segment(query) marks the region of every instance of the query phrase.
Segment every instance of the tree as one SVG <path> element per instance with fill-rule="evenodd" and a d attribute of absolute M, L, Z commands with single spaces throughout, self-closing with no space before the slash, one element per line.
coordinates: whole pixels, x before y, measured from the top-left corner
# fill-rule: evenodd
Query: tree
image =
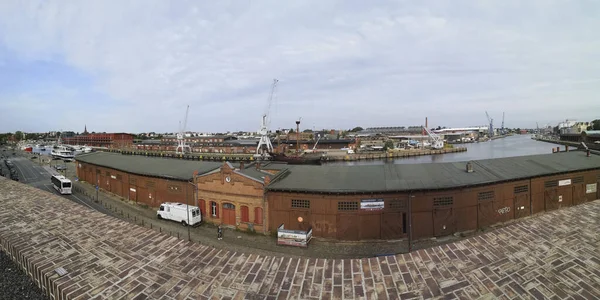
<path fill-rule="evenodd" d="M 359 132 L 365 130 L 361 127 L 359 126 L 357 127 L 356 127 L 350 130 L 350 132 Z"/>
<path fill-rule="evenodd" d="M 23 132 L 21 131 L 16 131 L 15 134 L 15 140 L 20 141 L 22 138 L 23 140 Z"/>
<path fill-rule="evenodd" d="M 600 130 L 600 119 L 596 119 L 591 122 L 591 126 L 590 127 L 589 125 L 588 130 L 596 130 Z M 591 129 L 589 128 L 591 127 Z"/>
<path fill-rule="evenodd" d="M 390 150 L 391 149 L 395 149 L 394 144 L 392 140 L 388 140 L 386 141 L 385 142 L 383 148 L 384 151 Z"/>

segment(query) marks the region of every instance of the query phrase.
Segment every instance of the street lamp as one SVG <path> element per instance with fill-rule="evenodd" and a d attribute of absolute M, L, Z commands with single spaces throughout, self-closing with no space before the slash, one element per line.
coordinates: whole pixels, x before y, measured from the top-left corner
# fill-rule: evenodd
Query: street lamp
<path fill-rule="evenodd" d="M 190 213 L 189 208 L 189 195 L 188 191 L 189 185 L 191 185 L 195 188 L 193 194 L 192 192 L 192 196 L 196 196 L 196 185 L 192 182 L 198 174 L 198 172 L 194 171 L 192 179 L 188 180 L 186 186 L 185 191 L 186 189 L 186 205 L 187 217 L 188 241 L 191 241 L 190 230 L 190 221 L 189 217 Z"/>
<path fill-rule="evenodd" d="M 412 230 L 412 200 L 415 196 L 411 193 L 409 194 L 408 205 L 408 222 L 409 230 L 408 235 L 409 233 L 408 244 L 408 251 L 409 253 L 412 252 L 412 241 L 413 237 Z"/>

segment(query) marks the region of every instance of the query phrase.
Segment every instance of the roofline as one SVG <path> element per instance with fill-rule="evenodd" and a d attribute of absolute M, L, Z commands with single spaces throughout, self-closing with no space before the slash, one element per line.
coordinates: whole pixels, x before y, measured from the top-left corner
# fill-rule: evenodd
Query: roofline
<path fill-rule="evenodd" d="M 139 172 L 133 172 L 121 169 L 122 168 L 117 168 L 108 166 L 104 166 L 94 163 L 88 162 L 75 158 L 75 162 L 81 162 L 99 167 L 107 168 L 127 173 L 127 174 L 131 174 L 155 178 L 172 180 L 181 181 L 191 181 L 194 179 L 194 175 L 187 179 L 183 178 L 166 175 L 147 174 Z M 216 169 L 214 169 L 207 172 L 200 174 L 198 174 L 198 176 L 202 176 L 215 170 Z M 215 168 L 219 170 L 220 167 Z"/>
<path fill-rule="evenodd" d="M 494 184 L 499 184 L 519 181 L 536 179 L 542 177 L 560 175 L 578 172 L 583 172 L 595 170 L 600 170 L 600 166 L 596 168 L 589 168 L 572 171 L 565 171 L 527 177 L 521 177 L 497 181 L 491 181 L 474 184 L 461 185 L 439 188 L 417 189 L 394 190 L 378 191 L 332 191 L 310 190 L 304 189 L 298 190 L 283 188 L 277 188 L 265 187 L 265 192 L 281 192 L 296 193 L 329 194 L 329 195 L 334 194 L 342 195 L 351 194 L 376 194 L 407 193 L 434 191 L 438 191 L 479 187 Z M 280 179 L 279 174 L 274 178 Z M 271 182 L 271 183 L 275 183 L 275 179 Z"/>

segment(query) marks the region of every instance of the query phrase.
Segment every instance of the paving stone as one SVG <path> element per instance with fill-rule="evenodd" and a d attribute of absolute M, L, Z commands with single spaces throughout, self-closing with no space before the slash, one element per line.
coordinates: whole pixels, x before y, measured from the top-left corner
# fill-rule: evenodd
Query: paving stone
<path fill-rule="evenodd" d="M 71 203 L 61 198 L 12 181 L 0 181 L 0 248 L 18 261 L 45 290 L 52 289 L 69 299 L 107 298 L 132 299 L 428 299 L 432 298 L 453 299 L 580 299 L 595 299 L 600 292 L 600 254 L 597 250 L 600 227 L 600 200 L 524 219 L 502 228 L 459 241 L 402 255 L 359 259 L 323 259 L 267 256 L 214 248 L 190 242 L 116 219 Z M 62 266 L 68 273 L 60 277 L 53 271 Z"/>

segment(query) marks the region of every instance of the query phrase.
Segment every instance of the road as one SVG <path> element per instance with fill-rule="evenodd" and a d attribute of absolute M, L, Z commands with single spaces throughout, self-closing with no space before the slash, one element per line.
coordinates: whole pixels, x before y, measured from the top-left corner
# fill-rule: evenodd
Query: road
<path fill-rule="evenodd" d="M 7 158 L 13 162 L 18 173 L 20 182 L 61 196 L 74 202 L 108 215 L 114 216 L 114 213 L 102 206 L 83 194 L 75 191 L 70 195 L 61 195 L 54 189 L 50 180 L 50 176 L 59 174 L 59 172 L 48 166 L 41 166 L 29 159 L 21 156 L 11 156 Z M 3 162 L 2 165 L 5 176 L 8 177 L 8 170 Z M 61 161 L 52 161 L 52 164 L 61 164 Z"/>

